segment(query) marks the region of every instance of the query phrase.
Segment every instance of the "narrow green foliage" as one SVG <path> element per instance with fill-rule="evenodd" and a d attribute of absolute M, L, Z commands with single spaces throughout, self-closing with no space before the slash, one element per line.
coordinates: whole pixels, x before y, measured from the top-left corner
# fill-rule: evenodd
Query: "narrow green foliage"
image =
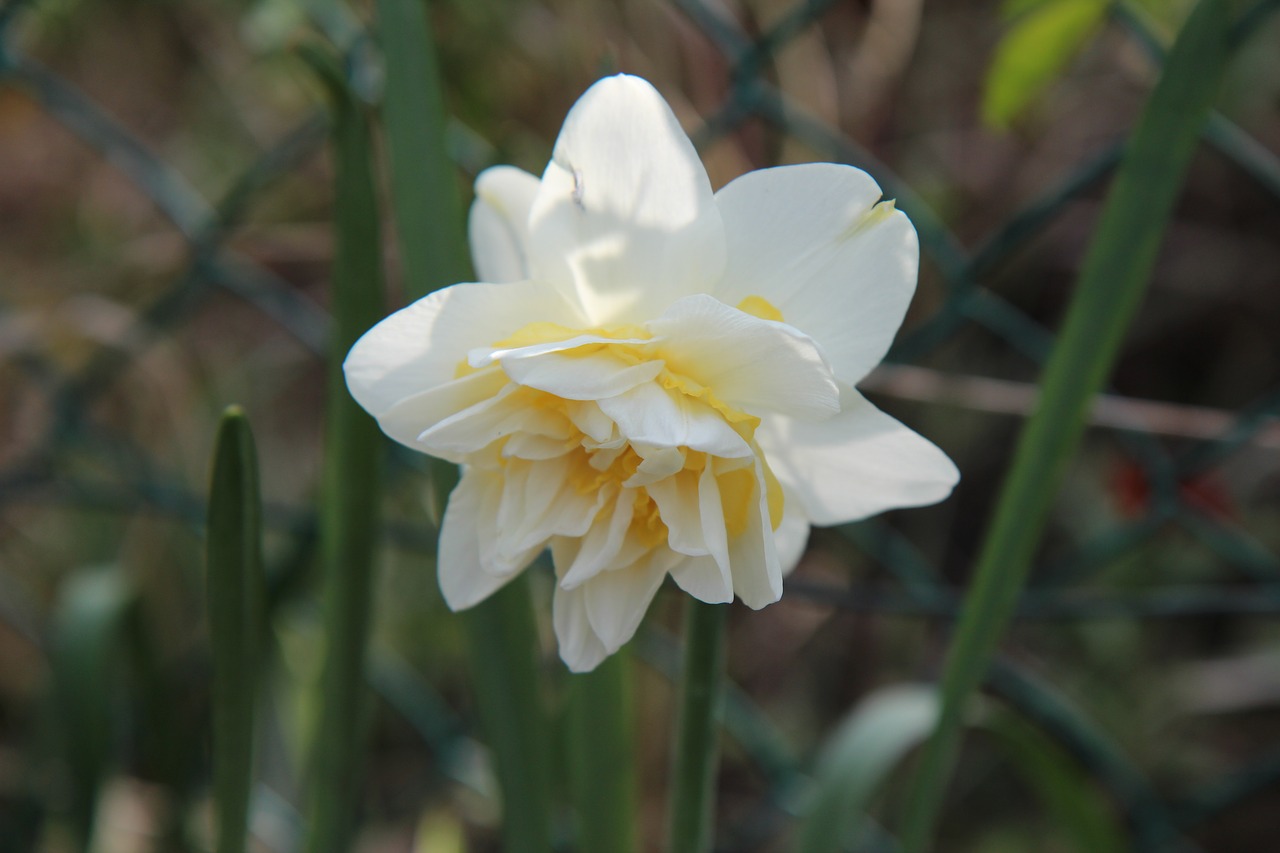
<path fill-rule="evenodd" d="M 391 190 L 407 295 L 418 299 L 435 289 L 470 279 L 463 211 L 454 167 L 446 147 L 447 114 L 425 0 L 377 0 L 378 34 L 387 70 L 382 114 L 392 175 Z M 549 757 L 550 725 L 541 699 L 537 657 L 538 639 L 526 580 L 521 579 L 460 616 L 468 639 L 477 702 L 492 753 L 504 807 L 504 850 L 549 850 L 551 833 L 551 810 Z M 430 477 L 441 508 L 457 479 L 456 467 L 434 459 Z"/>
<path fill-rule="evenodd" d="M 1089 405 L 1110 371 L 1126 329 L 1139 304 L 1171 210 L 1213 99 L 1227 58 L 1228 20 L 1221 0 L 1202 0 L 1188 21 L 1170 55 L 1161 78 L 1144 111 L 1111 190 L 1062 331 L 1044 372 L 1042 401 L 1023 432 L 981 553 L 948 658 L 943 680 L 943 709 L 937 732 L 929 744 L 914 777 L 904 829 L 907 851 L 926 849 L 957 752 L 963 705 L 982 679 L 994 649 L 1015 606 L 1050 507 L 1066 467 L 1081 436 Z"/>
<path fill-rule="evenodd" d="M 636 772 L 631 680 L 632 672 L 630 653 L 625 648 L 607 659 L 592 673 L 570 676 L 567 721 L 567 737 L 570 760 L 570 786 L 578 832 L 577 850 L 587 853 L 629 853 L 636 849 Z"/>
<path fill-rule="evenodd" d="M 983 119 L 992 128 L 1007 128 L 1040 93 L 1044 91 L 1063 70 L 1104 19 L 1109 4 L 1108 0 L 1049 0 L 1039 3 L 1018 16 L 999 44 L 985 81 L 982 106 Z"/>
<path fill-rule="evenodd" d="M 1115 813 L 1078 763 L 1055 741 L 1032 725 L 1013 714 L 1004 713 L 987 723 L 1007 758 L 1036 792 L 1047 810 L 1055 828 L 1077 853 L 1122 853 L 1129 848 L 1129 843 Z"/>
<path fill-rule="evenodd" d="M 108 767 L 114 709 L 118 706 L 123 672 L 123 651 L 129 623 L 134 617 L 136 594 L 131 582 L 113 566 L 82 571 L 63 584 L 53 618 L 51 633 L 53 688 L 60 727 L 62 747 L 71 782 L 72 824 L 79 850 L 89 850 L 92 841 L 98 795 Z"/>
<path fill-rule="evenodd" d="M 461 614 L 468 641 L 469 660 L 483 730 L 493 755 L 503 808 L 503 850 L 507 853 L 543 853 L 551 849 L 551 819 L 550 726 L 542 707 L 538 680 L 536 631 L 529 595 L 529 575 L 527 571 L 480 605 Z"/>
<path fill-rule="evenodd" d="M 372 156 L 368 126 L 361 106 L 350 93 L 332 61 L 314 51 L 307 58 L 316 66 L 330 91 L 333 103 L 334 201 L 336 224 L 332 296 L 334 322 L 330 353 L 322 493 L 320 543 L 323 572 L 323 614 L 327 656 L 321 682 L 320 718 L 311 753 L 307 849 L 313 853 L 344 851 L 350 848 L 362 774 L 364 719 L 367 701 L 363 664 L 369 630 L 383 444 L 376 423 L 349 397 L 340 365 L 353 343 L 382 316 L 382 274 L 378 203 L 371 170 Z"/>
<path fill-rule="evenodd" d="M 430 24 L 424 0 L 377 0 L 377 32 L 387 70 L 382 111 L 391 171 L 390 193 L 396 219 L 405 289 L 413 299 L 437 289 L 468 278 L 467 252 L 456 173 L 446 148 L 446 118 Z"/>
<path fill-rule="evenodd" d="M 850 848 L 865 827 L 869 806 L 887 778 L 911 749 L 925 740 L 936 723 L 939 706 L 937 691 L 932 686 L 900 685 L 883 689 L 869 696 L 852 711 L 821 750 L 813 800 L 800 831 L 798 849 L 802 853 L 839 853 Z"/>
<path fill-rule="evenodd" d="M 681 683 L 669 802 L 669 853 L 703 853 L 710 850 L 713 843 L 715 788 L 719 757 L 719 727 L 725 675 L 725 625 L 729 608 L 725 605 L 705 604 L 691 598 L 687 602 L 684 634 L 685 654 Z"/>
<path fill-rule="evenodd" d="M 217 853 L 243 853 L 246 847 L 253 769 L 254 723 L 259 661 L 264 641 L 263 604 L 265 585 L 262 555 L 262 515 L 255 447 L 248 421 L 239 407 L 227 408 L 219 425 L 209 497 L 207 537 L 207 613 L 213 662 L 213 760 L 214 794 L 217 811 Z"/>

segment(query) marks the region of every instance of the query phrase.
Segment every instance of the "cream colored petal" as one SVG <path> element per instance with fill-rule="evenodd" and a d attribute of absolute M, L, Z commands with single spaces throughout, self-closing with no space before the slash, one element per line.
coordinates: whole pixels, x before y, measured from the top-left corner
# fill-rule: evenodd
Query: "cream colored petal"
<path fill-rule="evenodd" d="M 683 471 L 673 476 L 650 484 L 645 489 L 657 505 L 660 516 L 668 529 L 668 547 L 681 554 L 692 556 L 706 555 L 710 553 L 705 539 L 699 506 L 698 473 L 691 471 Z"/>
<path fill-rule="evenodd" d="M 556 554 L 556 566 L 561 586 L 571 589 L 600 573 L 618 564 L 632 519 L 636 492 L 632 489 L 619 489 L 615 486 L 609 486 L 604 504 L 604 509 L 595 517 L 594 522 L 570 557 L 566 558 L 567 552 Z"/>
<path fill-rule="evenodd" d="M 532 322 L 537 321 L 576 327 L 583 322 L 581 315 L 550 285 L 534 282 L 519 282 L 508 284 L 459 284 L 436 292 L 385 318 L 362 336 L 347 355 L 344 368 L 348 388 L 359 404 L 376 417 L 405 399 L 454 380 L 469 350 L 494 344 Z"/>
<path fill-rule="evenodd" d="M 716 197 L 724 222 L 730 251 L 723 281 L 712 293 L 731 306 L 750 296 L 761 296 L 782 312 L 783 321 L 814 338 L 842 383 L 855 384 L 883 358 L 905 315 L 916 286 L 919 254 L 917 232 L 905 215 L 887 203 L 877 204 L 882 194 L 872 178 L 856 168 L 833 164 L 806 164 L 750 172 L 725 186 Z"/>
<path fill-rule="evenodd" d="M 841 414 L 820 423 L 770 416 L 756 435 L 776 475 L 796 496 L 805 515 L 816 525 L 832 525 L 860 519 L 889 509 L 933 504 L 947 497 L 960 477 L 955 466 L 939 448 L 878 409 L 853 389 L 843 389 Z"/>
<path fill-rule="evenodd" d="M 495 573 L 482 568 L 480 549 L 480 531 L 485 525 L 481 517 L 488 512 L 485 501 L 493 486 L 493 474 L 468 469 L 451 495 L 443 519 L 438 550 L 438 581 L 446 604 L 454 611 L 465 609 L 481 602 L 516 576 L 523 565 L 511 572 Z"/>
<path fill-rule="evenodd" d="M 770 514 L 762 470 L 757 466 L 756 512 L 748 512 L 746 530 L 729 540 L 729 562 L 732 569 L 732 580 L 735 593 L 749 608 L 759 609 L 778 600 L 782 593 L 782 570 L 770 521 Z"/>
<path fill-rule="evenodd" d="M 672 371 L 696 380 L 730 405 L 751 412 L 774 411 L 798 416 L 826 417 L 839 410 L 839 390 L 831 369 L 814 341 L 790 325 L 755 317 L 703 293 L 678 300 L 659 318 L 646 325 L 656 339 L 656 350 Z"/>
<path fill-rule="evenodd" d="M 642 383 L 651 381 L 663 370 L 662 361 L 649 361 L 632 364 L 612 354 L 607 349 L 586 355 L 563 353 L 548 353 L 536 357 L 502 359 L 502 368 L 512 380 L 522 385 L 547 392 L 563 399 L 589 401 L 621 394 Z"/>
<path fill-rule="evenodd" d="M 700 401 L 663 387 L 656 383 L 644 383 L 622 394 L 597 401 L 601 410 L 615 421 L 621 434 L 630 441 L 675 447 L 683 447 L 725 457 L 749 457 L 752 449 L 718 412 Z"/>
<path fill-rule="evenodd" d="M 377 418 L 380 427 L 387 435 L 410 448 L 461 463 L 462 458 L 450 449 L 433 443 L 428 436 L 433 428 L 480 408 L 487 408 L 510 381 L 501 371 L 491 370 L 477 373 L 445 383 L 397 402 L 382 412 Z"/>
<path fill-rule="evenodd" d="M 492 547 L 497 555 L 511 557 L 542 549 L 552 536 L 580 537 L 586 533 L 607 496 L 602 491 L 583 493 L 576 488 L 569 475 L 573 464 L 564 456 L 555 459 L 531 462 L 514 458 L 503 470 L 503 491 L 498 501 Z"/>
<path fill-rule="evenodd" d="M 475 198 L 470 210 L 468 235 L 473 264 L 479 279 L 484 282 L 501 283 L 520 281 L 530 278 L 527 257 L 529 238 L 529 214 L 540 183 L 536 176 L 510 166 L 498 166 L 482 171 L 475 181 Z"/>
<path fill-rule="evenodd" d="M 667 559 L 664 550 L 656 550 L 629 567 L 601 572 L 582 585 L 586 598 L 588 618 L 597 636 L 609 654 L 615 653 L 634 635 L 649 605 L 666 575 Z"/>
<path fill-rule="evenodd" d="M 724 235 L 709 180 L 694 148 L 665 101 L 651 85 L 636 77 L 620 75 L 600 80 L 584 94 L 567 116 L 533 206 L 530 219 L 530 258 L 535 276 L 555 281 L 578 300 L 595 325 L 655 317 L 677 297 L 706 290 L 720 277 L 724 262 Z"/>
<path fill-rule="evenodd" d="M 794 570 L 805 552 L 810 533 L 810 522 L 801 507 L 799 499 L 794 492 L 784 485 L 784 511 L 778 529 L 773 532 L 781 572 L 784 577 Z"/>
<path fill-rule="evenodd" d="M 609 653 L 592 628 L 587 610 L 586 591 L 580 586 L 569 590 L 556 586 L 553 599 L 553 623 L 561 658 L 572 672 L 588 672 L 596 668 Z"/>
<path fill-rule="evenodd" d="M 686 557 L 672 567 L 669 572 L 679 587 L 694 598 L 706 603 L 716 604 L 732 602 L 734 595 L 732 585 L 726 578 L 719 565 L 714 558 L 708 555 Z"/>
<path fill-rule="evenodd" d="M 468 364 L 474 368 L 481 368 L 500 360 L 529 359 L 553 353 L 562 353 L 587 347 L 598 347 L 602 345 L 620 344 L 643 348 L 650 346 L 650 340 L 646 338 L 619 338 L 590 332 L 578 334 L 566 330 L 564 338 L 520 346 L 509 345 L 481 347 L 472 350 L 467 354 Z"/>
<path fill-rule="evenodd" d="M 505 437 L 520 433 L 541 436 L 566 442 L 577 436 L 573 424 L 555 408 L 530 405 L 525 393 L 510 382 L 502 371 L 493 369 L 482 374 L 497 374 L 503 381 L 497 393 L 436 423 L 417 437 L 418 443 L 430 453 L 446 458 L 473 453 Z"/>

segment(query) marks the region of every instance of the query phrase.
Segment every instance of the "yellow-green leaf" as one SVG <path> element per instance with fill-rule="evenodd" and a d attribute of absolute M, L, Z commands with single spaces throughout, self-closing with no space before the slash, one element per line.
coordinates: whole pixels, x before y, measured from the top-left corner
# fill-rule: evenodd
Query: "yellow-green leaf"
<path fill-rule="evenodd" d="M 1099 25 L 1107 9 L 1108 0 L 1048 0 L 1032 7 L 1017 18 L 998 46 L 985 82 L 982 109 L 983 120 L 991 127 L 1003 129 L 1008 127 L 1034 99 L 1054 81 Z"/>

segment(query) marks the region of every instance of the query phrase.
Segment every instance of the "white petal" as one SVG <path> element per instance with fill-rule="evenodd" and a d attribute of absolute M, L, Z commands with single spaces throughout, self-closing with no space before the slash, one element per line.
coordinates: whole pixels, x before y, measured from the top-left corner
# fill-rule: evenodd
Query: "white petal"
<path fill-rule="evenodd" d="M 517 575 L 519 570 L 503 574 L 493 573 L 482 568 L 480 553 L 480 513 L 484 512 L 483 503 L 495 474 L 468 469 L 451 495 L 443 518 L 438 550 L 438 581 L 445 601 L 451 610 L 457 611 L 471 607 L 487 598 Z"/>
<path fill-rule="evenodd" d="M 617 563 L 634 513 L 635 489 L 622 489 L 616 497 L 611 497 L 605 501 L 605 510 L 595 518 L 594 523 L 580 541 L 579 547 L 568 557 L 566 552 L 555 553 L 557 573 L 560 577 L 560 584 L 567 589 L 573 588 Z"/>
<path fill-rule="evenodd" d="M 495 369 L 474 375 L 495 374 L 503 380 L 497 393 L 430 426 L 417 437 L 418 444 L 434 455 L 446 458 L 473 453 L 504 437 L 522 433 L 568 442 L 577 435 L 570 420 L 554 408 L 535 404 L 531 399 L 535 395 L 509 382 L 503 372 Z"/>
<path fill-rule="evenodd" d="M 649 605 L 666 575 L 665 549 L 657 549 L 629 567 L 602 572 L 583 584 L 586 600 L 588 617 L 595 632 L 609 653 L 614 653 L 634 635 Z"/>
<path fill-rule="evenodd" d="M 433 428 L 478 407 L 488 407 L 510 381 L 500 370 L 487 370 L 451 381 L 396 402 L 378 416 L 379 426 L 388 436 L 409 447 L 458 462 L 462 461 L 458 455 L 435 445 L 426 437 Z"/>
<path fill-rule="evenodd" d="M 774 532 L 774 539 L 781 571 L 784 576 L 790 574 L 795 568 L 804 554 L 810 534 L 810 523 L 801 506 L 799 498 L 787 487 L 783 485 L 784 501 L 783 515 L 779 526 Z"/>
<path fill-rule="evenodd" d="M 843 389 L 841 414 L 820 423 L 780 417 L 767 418 L 756 436 L 778 478 L 796 495 L 806 516 L 816 525 L 832 525 L 860 519 L 893 508 L 933 504 L 947 497 L 960 477 L 955 466 L 936 446 L 881 411 L 852 389 Z"/>
<path fill-rule="evenodd" d="M 622 394 L 598 401 L 599 408 L 615 421 L 621 433 L 630 441 L 675 447 L 681 446 L 723 457 L 749 457 L 752 453 L 750 446 L 725 420 L 721 414 L 702 402 L 651 382 L 642 384 Z"/>
<path fill-rule="evenodd" d="M 732 582 L 735 593 L 749 608 L 759 609 L 778 600 L 782 593 L 782 570 L 771 525 L 767 494 L 762 473 L 757 462 L 757 499 L 755 511 L 747 513 L 747 528 L 729 541 L 729 562 L 732 569 Z"/>
<path fill-rule="evenodd" d="M 683 471 L 674 476 L 649 484 L 645 490 L 657 505 L 661 519 L 668 529 L 668 547 L 681 554 L 692 556 L 708 555 L 710 551 L 705 540 L 699 504 L 698 477 L 697 472 Z"/>
<path fill-rule="evenodd" d="M 565 414 L 571 421 L 587 438 L 596 443 L 606 443 L 615 437 L 615 425 L 611 418 L 604 414 L 594 402 L 568 401 L 565 406 Z"/>
<path fill-rule="evenodd" d="M 534 463 L 514 458 L 505 466 L 503 491 L 497 505 L 496 527 L 492 534 L 492 547 L 498 559 L 516 560 L 531 550 L 535 552 L 541 550 L 552 536 L 578 537 L 586 533 L 605 499 L 604 492 L 586 494 L 579 492 L 568 475 L 573 465 L 566 456 Z M 481 543 L 482 556 L 489 543 Z"/>
<path fill-rule="evenodd" d="M 665 101 L 650 84 L 636 77 L 620 75 L 600 80 L 584 94 L 567 116 L 533 206 L 530 219 L 530 259 L 534 276 L 555 281 L 578 299 L 595 326 L 629 317 L 650 319 L 681 295 L 707 290 L 719 277 L 724 265 L 724 235 L 708 177 L 693 147 Z"/>
<path fill-rule="evenodd" d="M 473 264 L 479 279 L 484 282 L 503 283 L 528 279 L 527 249 L 529 241 L 529 214 L 540 183 L 537 177 L 512 166 L 498 166 L 482 171 L 475 181 L 475 199 L 470 209 L 468 234 Z"/>
<path fill-rule="evenodd" d="M 721 490 L 715 473 L 716 465 L 709 460 L 701 473 L 698 482 L 698 493 L 699 509 L 703 538 L 709 553 L 719 566 L 724 583 L 732 588 L 733 584 L 731 563 Z"/>
<path fill-rule="evenodd" d="M 534 281 L 505 284 L 462 284 L 444 288 L 388 316 L 363 335 L 352 348 L 343 364 L 348 388 L 359 404 L 376 417 L 402 400 L 455 379 L 458 369 L 471 349 L 494 344 L 532 322 L 539 321 L 578 327 L 584 320 L 552 286 Z"/>
<path fill-rule="evenodd" d="M 752 295 L 764 297 L 782 313 L 784 322 L 813 337 L 843 383 L 856 384 L 885 354 L 904 317 L 916 285 L 919 255 L 917 234 L 907 217 L 889 204 L 876 204 L 882 192 L 869 175 L 852 167 L 833 164 L 805 164 L 750 172 L 725 186 L 716 197 L 724 222 L 730 251 L 723 281 L 714 294 L 730 306 Z"/>
<path fill-rule="evenodd" d="M 627 482 L 628 486 L 646 486 L 677 474 L 684 468 L 687 457 L 686 451 L 679 447 L 656 446 L 638 442 L 630 444 L 642 459 L 635 473 Z"/>
<path fill-rule="evenodd" d="M 499 360 L 509 360 L 519 358 L 530 358 L 550 353 L 558 353 L 590 346 L 617 344 L 647 346 L 651 342 L 646 338 L 619 338 L 590 333 L 582 334 L 573 334 L 566 332 L 565 338 L 522 346 L 483 347 L 472 350 L 468 355 L 468 362 L 471 367 L 480 368 Z"/>
<path fill-rule="evenodd" d="M 605 350 L 586 355 L 558 353 L 549 353 L 530 358 L 503 359 L 501 363 L 504 371 L 517 383 L 544 391 L 565 399 L 587 401 L 614 396 L 655 378 L 664 368 L 662 361 L 648 361 L 631 364 Z"/>
<path fill-rule="evenodd" d="M 558 643 L 560 656 L 570 670 L 574 672 L 589 672 L 598 666 L 609 653 L 591 626 L 587 611 L 586 593 L 583 587 L 567 590 L 557 585 L 553 599 L 553 624 Z"/>
<path fill-rule="evenodd" d="M 714 558 L 709 556 L 687 557 L 671 568 L 670 573 L 679 587 L 695 598 L 706 603 L 719 604 L 731 602 L 734 594 L 732 584 L 727 579 Z"/>
<path fill-rule="evenodd" d="M 466 470 L 475 480 L 478 486 L 475 496 L 475 516 L 477 532 L 479 564 L 483 570 L 496 576 L 508 576 L 521 570 L 531 563 L 542 549 L 544 543 L 540 541 L 523 549 L 519 548 L 510 533 L 510 525 L 504 525 L 499 517 L 503 499 L 511 485 L 504 471 L 480 469 L 469 465 Z"/>
<path fill-rule="evenodd" d="M 814 341 L 788 324 L 761 319 L 727 305 L 710 295 L 699 294 L 676 301 L 662 316 L 646 325 L 659 340 L 657 350 L 674 372 L 697 380 L 723 401 L 746 411 L 774 411 L 812 417 L 829 416 L 839 410 L 839 390 L 831 369 Z"/>

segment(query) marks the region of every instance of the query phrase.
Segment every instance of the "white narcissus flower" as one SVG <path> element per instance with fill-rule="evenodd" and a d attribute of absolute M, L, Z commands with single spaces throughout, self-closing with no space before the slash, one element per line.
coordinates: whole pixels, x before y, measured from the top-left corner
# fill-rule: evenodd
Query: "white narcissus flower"
<path fill-rule="evenodd" d="M 490 596 L 550 546 L 557 580 L 553 610 L 561 656 L 573 671 L 589 671 L 630 639 L 665 576 L 705 603 L 740 600 L 757 609 L 780 598 L 783 577 L 799 560 L 811 525 L 841 524 L 892 508 L 935 503 L 949 494 L 959 475 L 937 447 L 872 406 L 853 387 L 882 359 L 903 318 L 917 283 L 918 243 L 913 227 L 866 173 L 845 165 L 811 164 L 752 171 L 715 193 L 690 141 L 662 97 L 643 79 L 622 75 L 598 81 L 569 113 L 542 179 L 508 166 L 480 174 L 470 218 L 471 246 L 480 282 L 447 287 L 386 318 L 355 344 L 345 363 L 348 387 L 389 436 L 410 447 L 464 466 L 443 518 L 438 561 L 440 586 L 451 609 L 466 609 Z"/>

